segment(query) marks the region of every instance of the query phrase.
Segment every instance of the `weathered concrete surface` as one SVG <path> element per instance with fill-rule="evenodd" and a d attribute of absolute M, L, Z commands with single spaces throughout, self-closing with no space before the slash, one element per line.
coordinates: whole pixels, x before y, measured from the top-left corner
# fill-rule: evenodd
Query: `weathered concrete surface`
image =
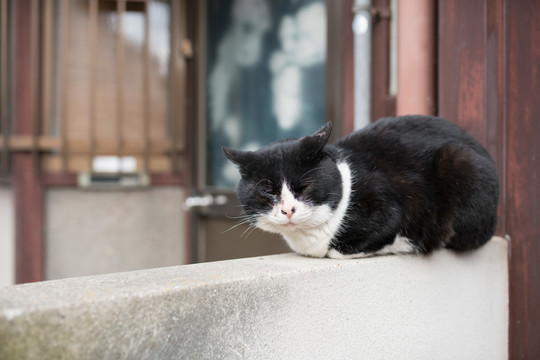
<path fill-rule="evenodd" d="M 462 256 L 443 250 L 431 256 L 388 256 L 356 260 L 311 259 L 289 254 L 54 281 L 0 288 L 0 359 L 349 359 L 507 359 L 507 242 L 497 238 L 478 251 Z"/>

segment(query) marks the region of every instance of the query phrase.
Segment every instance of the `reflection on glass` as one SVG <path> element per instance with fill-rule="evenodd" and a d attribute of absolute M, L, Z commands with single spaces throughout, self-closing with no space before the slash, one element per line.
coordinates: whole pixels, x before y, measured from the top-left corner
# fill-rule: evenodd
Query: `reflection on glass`
<path fill-rule="evenodd" d="M 238 181 L 238 172 L 222 155 L 220 149 L 223 145 L 250 150 L 254 150 L 270 142 L 284 138 L 299 137 L 314 131 L 325 122 L 326 3 L 322 0 L 297 1 L 293 0 L 228 0 L 208 0 L 207 11 L 207 62 L 206 75 L 207 97 L 207 132 L 208 142 L 207 185 L 221 187 L 233 187 Z"/>

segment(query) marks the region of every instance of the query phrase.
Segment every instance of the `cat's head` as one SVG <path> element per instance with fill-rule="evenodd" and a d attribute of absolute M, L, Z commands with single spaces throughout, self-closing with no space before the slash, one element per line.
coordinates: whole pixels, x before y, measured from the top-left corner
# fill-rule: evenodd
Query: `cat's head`
<path fill-rule="evenodd" d="M 237 190 L 237 196 L 251 222 L 263 230 L 284 234 L 297 229 L 315 228 L 327 222 L 331 213 L 337 206 L 341 198 L 342 187 L 340 174 L 335 161 L 329 154 L 325 147 L 331 132 L 331 123 L 327 123 L 314 134 L 297 139 L 291 139 L 271 144 L 256 151 L 241 151 L 226 147 L 222 149 L 226 157 L 239 167 L 241 178 Z"/>

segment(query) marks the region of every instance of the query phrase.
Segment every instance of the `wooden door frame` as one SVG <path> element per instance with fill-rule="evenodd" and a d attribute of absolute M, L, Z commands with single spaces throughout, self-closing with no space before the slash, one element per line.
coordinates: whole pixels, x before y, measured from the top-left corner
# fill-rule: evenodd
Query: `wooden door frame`
<path fill-rule="evenodd" d="M 328 89 L 325 100 L 326 110 L 326 120 L 334 123 L 332 138 L 337 140 L 347 131 L 349 118 L 352 124 L 353 118 L 343 113 L 352 109 L 352 101 L 344 100 L 345 94 L 352 94 L 354 84 L 345 79 L 353 79 L 352 65 L 351 61 L 353 52 L 352 39 L 352 6 L 353 0 L 326 0 L 327 8 L 327 55 L 326 85 Z M 213 189 L 202 186 L 202 181 L 203 174 L 199 166 L 205 161 L 201 154 L 200 147 L 203 130 L 202 125 L 205 114 L 204 104 L 201 99 L 205 99 L 202 71 L 205 67 L 204 50 L 204 7 L 205 1 L 188 1 L 189 19 L 188 23 L 189 33 L 195 48 L 195 55 L 189 66 L 188 85 L 188 93 L 191 97 L 188 103 L 188 123 L 191 127 L 189 134 L 193 134 L 188 141 L 189 145 L 190 182 L 187 193 L 193 196 L 201 195 L 198 191 L 202 188 L 205 193 L 216 194 Z M 188 215 L 191 262 L 196 262 L 200 257 L 198 246 L 198 220 L 199 215 L 197 211 L 190 211 Z M 215 212 L 209 210 L 208 216 L 220 216 Z M 236 198 L 232 190 L 226 195 L 231 198 Z M 234 206 L 230 213 L 240 212 L 238 208 Z M 345 21 L 349 16 L 351 21 L 347 26 Z M 345 41 L 336 41 L 341 38 Z"/>

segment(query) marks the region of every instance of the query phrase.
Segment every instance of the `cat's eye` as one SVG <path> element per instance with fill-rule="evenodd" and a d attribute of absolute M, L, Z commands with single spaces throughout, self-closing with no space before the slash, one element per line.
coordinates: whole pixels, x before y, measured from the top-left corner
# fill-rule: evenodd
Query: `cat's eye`
<path fill-rule="evenodd" d="M 301 183 L 294 188 L 294 192 L 299 195 L 303 195 L 307 192 L 314 186 L 314 182 L 312 181 L 306 181 Z"/>
<path fill-rule="evenodd" d="M 255 190 L 258 195 L 263 198 L 269 201 L 275 202 L 277 200 L 277 196 L 273 187 L 273 183 L 271 181 L 267 180 L 260 180 L 255 186 Z"/>

